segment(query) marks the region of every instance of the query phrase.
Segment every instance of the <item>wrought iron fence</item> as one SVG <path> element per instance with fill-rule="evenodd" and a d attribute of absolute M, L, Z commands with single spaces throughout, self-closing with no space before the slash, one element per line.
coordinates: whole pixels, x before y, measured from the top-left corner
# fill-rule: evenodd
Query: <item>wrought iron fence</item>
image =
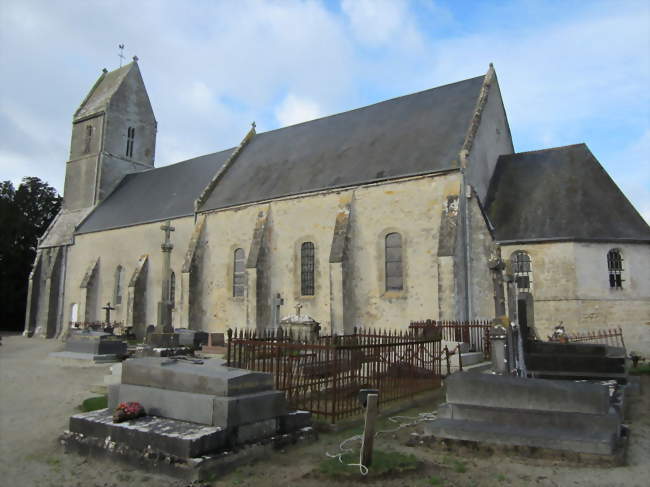
<path fill-rule="evenodd" d="M 619 327 L 615 329 L 592 330 L 566 334 L 567 340 L 569 342 L 592 342 L 614 346 L 625 348 L 622 329 Z"/>
<path fill-rule="evenodd" d="M 491 325 L 490 321 L 485 320 L 463 321 L 445 321 L 425 320 L 410 322 L 409 329 L 416 330 L 425 335 L 428 333 L 440 333 L 443 341 L 463 342 L 470 344 L 470 351 L 479 352 L 483 352 L 486 359 L 490 357 L 490 331 Z"/>
<path fill-rule="evenodd" d="M 276 389 L 284 391 L 289 405 L 296 409 L 306 410 L 333 423 L 342 418 L 360 413 L 362 408 L 358 401 L 358 391 L 364 388 L 379 389 L 380 404 L 411 396 L 417 393 L 440 387 L 442 350 L 440 333 L 433 333 L 425 336 L 413 330 L 397 331 L 355 329 L 354 334 L 337 336 L 299 335 L 279 329 L 262 332 L 247 330 L 228 330 L 227 362 L 229 366 L 273 373 Z"/>

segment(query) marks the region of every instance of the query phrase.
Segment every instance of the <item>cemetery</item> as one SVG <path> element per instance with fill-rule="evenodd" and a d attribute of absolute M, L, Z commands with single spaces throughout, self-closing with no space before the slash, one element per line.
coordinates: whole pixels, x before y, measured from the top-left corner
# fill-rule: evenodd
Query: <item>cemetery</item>
<path fill-rule="evenodd" d="M 91 465 L 108 465 L 115 472 L 110 477 L 156 478 L 163 485 L 238 485 L 257 485 L 269 464 L 288 475 L 286 458 L 304 458 L 304 468 L 299 468 L 304 485 L 329 485 L 332 479 L 358 481 L 363 478 L 382 486 L 415 478 L 445 479 L 453 485 L 501 485 L 499 480 L 517 473 L 519 480 L 532 478 L 525 471 L 552 472 L 587 480 L 590 474 L 628 471 L 634 480 L 646 466 L 638 460 L 647 452 L 649 394 L 647 377 L 629 375 L 631 364 L 620 329 L 589 335 L 571 334 L 562 329 L 547 340 L 539 340 L 529 325 L 526 338 L 519 325 L 504 318 L 491 322 L 419 321 L 400 331 L 355 328 L 350 335 L 322 335 L 317 322 L 297 310 L 277 329 L 259 333 L 253 330 L 230 330 L 224 335 L 154 327 L 140 344 L 112 332 L 107 325 L 81 327 L 46 358 L 53 368 L 92 371 L 106 395 L 106 408 L 68 414 L 56 436 L 54 451 L 69 463 L 75 458 Z M 472 484 L 476 469 L 500 458 L 492 483 Z M 550 475 L 539 474 L 536 482 L 544 486 Z M 116 481 L 113 485 L 140 485 Z"/>

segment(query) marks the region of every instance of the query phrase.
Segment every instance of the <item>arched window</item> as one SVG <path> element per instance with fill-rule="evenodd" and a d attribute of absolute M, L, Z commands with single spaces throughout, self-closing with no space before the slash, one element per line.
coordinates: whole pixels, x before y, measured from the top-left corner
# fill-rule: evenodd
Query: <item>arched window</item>
<path fill-rule="evenodd" d="M 400 233 L 388 233 L 385 238 L 385 285 L 386 291 L 398 291 L 403 290 L 403 275 L 402 252 L 402 239 Z"/>
<path fill-rule="evenodd" d="M 114 297 L 113 301 L 115 305 L 121 304 L 122 300 L 122 282 L 121 284 L 123 270 L 122 266 L 118 265 L 115 271 Z"/>
<path fill-rule="evenodd" d="M 126 156 L 128 157 L 132 157 L 133 153 L 134 142 L 135 134 L 135 128 L 133 127 L 128 127 L 127 131 L 127 135 Z"/>
<path fill-rule="evenodd" d="M 622 274 L 623 268 L 622 264 L 623 260 L 620 251 L 617 249 L 613 249 L 608 252 L 607 256 L 607 260 L 609 276 L 609 280 L 610 288 L 622 288 L 622 281 L 623 283 Z"/>
<path fill-rule="evenodd" d="M 84 149 L 83 153 L 86 154 L 90 152 L 93 132 L 93 126 L 91 125 L 86 125 L 85 130 Z"/>
<path fill-rule="evenodd" d="M 245 251 L 241 248 L 239 248 L 234 251 L 233 281 L 233 297 L 243 297 L 245 294 Z"/>
<path fill-rule="evenodd" d="M 314 275 L 315 262 L 314 257 L 314 244 L 311 242 L 304 242 L 301 246 L 301 295 L 306 296 L 311 296 L 315 294 Z"/>
<path fill-rule="evenodd" d="M 175 291 L 176 285 L 175 278 L 175 274 L 172 270 L 170 274 L 169 285 L 169 301 L 172 305 L 173 308 L 175 301 Z"/>
<path fill-rule="evenodd" d="M 530 255 L 523 251 L 517 251 L 512 254 L 511 261 L 512 271 L 517 287 L 520 292 L 530 292 L 532 281 L 532 272 Z"/>

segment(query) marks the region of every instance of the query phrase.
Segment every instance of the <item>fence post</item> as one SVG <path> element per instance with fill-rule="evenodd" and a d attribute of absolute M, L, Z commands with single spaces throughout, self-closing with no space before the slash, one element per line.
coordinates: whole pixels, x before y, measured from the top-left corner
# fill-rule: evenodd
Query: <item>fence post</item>
<path fill-rule="evenodd" d="M 229 328 L 227 331 L 228 340 L 227 351 L 227 364 L 230 368 L 231 364 L 231 350 L 232 332 L 233 334 L 232 329 Z"/>
<path fill-rule="evenodd" d="M 373 443 L 375 432 L 375 426 L 378 409 L 378 394 L 367 394 L 367 400 L 364 433 L 362 442 L 360 463 L 368 468 L 372 463 L 372 457 Z"/>

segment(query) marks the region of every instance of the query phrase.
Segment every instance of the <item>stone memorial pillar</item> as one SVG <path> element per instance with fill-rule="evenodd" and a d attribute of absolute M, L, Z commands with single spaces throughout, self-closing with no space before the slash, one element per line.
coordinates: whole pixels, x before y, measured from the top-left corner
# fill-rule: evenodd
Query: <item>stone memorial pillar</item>
<path fill-rule="evenodd" d="M 179 344 L 178 335 L 175 334 L 172 324 L 172 304 L 170 297 L 171 253 L 173 246 L 170 240 L 171 233 L 176 229 L 167 221 L 160 227 L 165 234 L 165 239 L 161 245 L 162 257 L 162 268 L 161 299 L 158 304 L 157 315 L 157 321 L 155 331 L 149 337 L 149 344 L 158 347 L 177 347 Z"/>
<path fill-rule="evenodd" d="M 492 367 L 495 373 L 503 375 L 509 373 L 509 368 L 507 358 L 507 352 L 506 348 L 507 340 L 507 329 L 497 320 L 495 320 L 495 324 L 490 331 Z"/>

